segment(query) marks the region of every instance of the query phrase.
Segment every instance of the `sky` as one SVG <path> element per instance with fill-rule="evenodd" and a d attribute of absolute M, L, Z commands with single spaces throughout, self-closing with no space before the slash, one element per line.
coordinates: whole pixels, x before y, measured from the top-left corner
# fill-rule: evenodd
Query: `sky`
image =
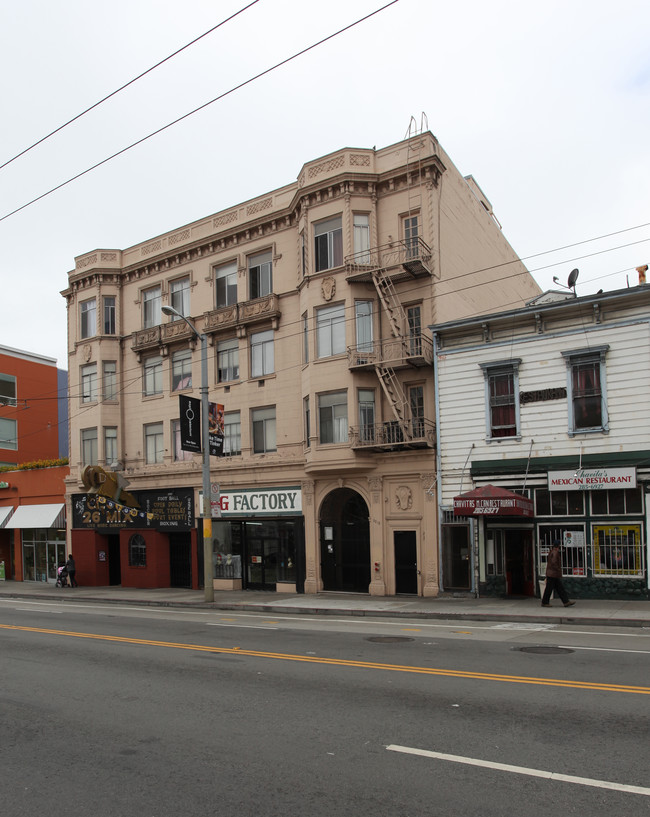
<path fill-rule="evenodd" d="M 557 288 L 553 276 L 565 284 L 572 269 L 579 268 L 578 296 L 637 285 L 636 267 L 650 262 L 650 4 L 645 0 L 564 0 L 560 2 L 399 0 L 363 22 L 245 86 L 30 205 L 24 205 L 171 122 L 385 5 L 389 0 L 331 0 L 326 4 L 292 0 L 258 0 L 250 8 L 0 170 L 0 344 L 57 359 L 58 368 L 67 369 L 66 306 L 62 296 L 76 257 L 96 249 L 123 249 L 295 181 L 304 163 L 344 147 L 381 148 L 404 139 L 412 120 L 432 132 L 462 175 L 473 175 L 491 203 L 505 235 L 543 290 Z M 89 107 L 247 5 L 250 0 L 112 0 L 109 4 L 76 0 L 7 0 L 0 11 L 0 166 Z"/>

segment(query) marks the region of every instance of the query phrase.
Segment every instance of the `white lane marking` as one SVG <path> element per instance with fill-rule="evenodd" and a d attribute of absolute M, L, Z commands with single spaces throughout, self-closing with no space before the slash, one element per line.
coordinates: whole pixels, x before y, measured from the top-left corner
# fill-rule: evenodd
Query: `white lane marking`
<path fill-rule="evenodd" d="M 11 609 L 13 609 L 17 611 L 24 611 L 31 612 L 35 611 L 34 608 L 15 607 Z M 54 611 L 47 608 L 47 612 L 50 614 L 61 614 L 64 612 L 59 610 L 54 610 Z"/>
<path fill-rule="evenodd" d="M 564 645 L 567 649 L 584 650 L 593 651 L 616 652 L 650 655 L 650 651 L 636 650 L 632 650 L 616 648 L 610 648 L 588 647 L 582 646 Z"/>
<path fill-rule="evenodd" d="M 415 755 L 468 765 L 482 767 L 535 777 L 605 789 L 650 796 L 650 788 L 617 783 L 609 781 L 593 779 L 524 767 L 505 764 L 473 758 L 431 751 L 396 745 L 388 745 L 386 750 Z"/>
<path fill-rule="evenodd" d="M 242 629 L 252 629 L 275 630 L 280 629 L 276 627 L 264 626 L 259 626 L 247 624 L 229 624 L 217 622 L 205 622 L 206 626 L 225 627 L 235 628 Z"/>

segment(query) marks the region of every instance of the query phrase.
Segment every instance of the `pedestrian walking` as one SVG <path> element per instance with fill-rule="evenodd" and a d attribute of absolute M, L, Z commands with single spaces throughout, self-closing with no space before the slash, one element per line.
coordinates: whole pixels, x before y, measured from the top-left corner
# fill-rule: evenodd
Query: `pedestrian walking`
<path fill-rule="evenodd" d="M 76 566 L 75 561 L 72 554 L 69 554 L 68 559 L 66 563 L 66 568 L 68 572 L 68 576 L 70 587 L 78 587 L 78 584 L 76 580 Z"/>
<path fill-rule="evenodd" d="M 541 604 L 544 607 L 550 607 L 550 602 L 551 594 L 555 591 L 562 601 L 565 607 L 574 605 L 575 601 L 570 600 L 562 582 L 562 561 L 561 546 L 559 541 L 555 540 L 552 544 L 551 549 L 547 557 L 546 572 L 546 585 Z"/>

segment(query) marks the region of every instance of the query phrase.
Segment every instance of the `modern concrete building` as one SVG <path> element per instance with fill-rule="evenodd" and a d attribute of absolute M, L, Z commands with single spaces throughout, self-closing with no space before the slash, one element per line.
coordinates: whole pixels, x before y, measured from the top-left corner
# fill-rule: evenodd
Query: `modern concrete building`
<path fill-rule="evenodd" d="M 304 164 L 295 182 L 127 249 L 100 249 L 77 257 L 64 294 L 68 304 L 71 472 L 67 487 L 71 544 L 77 559 L 95 565 L 93 582 L 153 586 L 200 586 L 202 574 L 201 533 L 196 524 L 202 473 L 200 456 L 182 449 L 179 396 L 199 396 L 200 367 L 195 335 L 184 321 L 166 319 L 160 308 L 169 304 L 208 337 L 210 401 L 224 406 L 224 456 L 211 458 L 215 588 L 258 588 L 313 593 L 322 590 L 433 595 L 439 593 L 435 473 L 433 349 L 426 325 L 507 306 L 519 307 L 540 291 L 508 243 L 488 201 L 472 177 L 462 177 L 430 132 L 382 149 L 344 149 Z M 141 511 L 126 511 L 117 494 L 99 499 L 88 492 L 94 465 L 121 475 Z"/>
<path fill-rule="evenodd" d="M 539 583 L 544 580 L 547 555 L 554 540 L 562 543 L 564 582 L 573 598 L 648 598 L 648 498 L 650 494 L 650 430 L 645 411 L 650 399 L 650 286 L 642 286 L 570 299 L 541 298 L 524 308 L 432 325 L 437 390 L 438 494 L 440 513 L 441 586 L 448 591 L 462 591 L 485 595 L 539 595 Z"/>

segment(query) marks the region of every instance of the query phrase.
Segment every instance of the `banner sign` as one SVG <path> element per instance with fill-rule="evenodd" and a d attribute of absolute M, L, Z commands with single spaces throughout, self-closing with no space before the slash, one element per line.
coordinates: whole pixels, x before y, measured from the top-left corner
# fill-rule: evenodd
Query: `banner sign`
<path fill-rule="evenodd" d="M 609 468 L 580 468 L 568 471 L 548 471 L 548 491 L 584 491 L 601 490 L 610 488 L 614 489 L 637 488 L 636 468 Z"/>
<path fill-rule="evenodd" d="M 201 453 L 201 425 L 200 421 L 201 407 L 200 400 L 186 395 L 179 395 L 180 429 L 180 434 L 181 438 L 180 443 L 181 450 L 197 453 Z"/>
<path fill-rule="evenodd" d="M 103 496 L 95 494 L 74 495 L 72 499 L 73 519 L 72 525 L 74 529 L 90 529 L 100 531 L 109 531 L 128 527 L 160 530 L 164 532 L 189 531 L 194 527 L 194 493 L 192 489 L 133 492 L 140 505 L 139 509 L 127 506 Z"/>
<path fill-rule="evenodd" d="M 505 516 L 514 516 L 533 517 L 532 501 L 525 496 L 516 496 L 504 498 L 468 498 L 460 496 L 454 498 L 454 514 L 465 516 L 488 516 L 492 515 Z"/>
<path fill-rule="evenodd" d="M 251 489 L 235 491 L 225 491 L 221 489 L 218 503 L 221 518 L 231 517 L 270 516 L 294 516 L 302 514 L 302 500 L 300 487 Z M 214 507 L 212 516 L 216 517 Z"/>
<path fill-rule="evenodd" d="M 217 456 L 223 455 L 224 433 L 224 405 L 213 403 L 209 403 L 209 447 L 210 455 Z"/>

